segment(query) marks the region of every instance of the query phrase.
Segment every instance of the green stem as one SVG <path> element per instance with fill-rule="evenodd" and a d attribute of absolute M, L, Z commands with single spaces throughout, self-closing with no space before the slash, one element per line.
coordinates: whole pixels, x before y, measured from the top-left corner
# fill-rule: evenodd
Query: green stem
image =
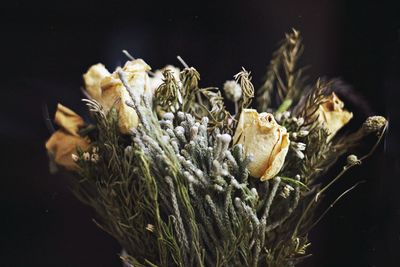
<path fill-rule="evenodd" d="M 288 98 L 284 100 L 278 108 L 276 112 L 277 113 L 281 113 L 287 111 L 291 106 L 293 101 L 291 101 L 293 100 Z"/>

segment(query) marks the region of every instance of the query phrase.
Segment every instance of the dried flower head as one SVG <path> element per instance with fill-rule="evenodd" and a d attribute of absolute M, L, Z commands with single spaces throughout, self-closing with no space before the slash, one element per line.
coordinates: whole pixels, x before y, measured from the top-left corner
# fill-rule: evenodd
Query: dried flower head
<path fill-rule="evenodd" d="M 242 102 L 242 107 L 244 108 L 248 107 L 251 103 L 252 99 L 254 96 L 254 87 L 252 83 L 251 82 L 251 73 L 249 72 L 244 68 L 243 67 L 241 71 L 235 75 L 234 76 L 235 80 L 240 86 L 242 90 L 242 97 L 243 95 Z"/>
<path fill-rule="evenodd" d="M 242 96 L 242 90 L 240 86 L 237 82 L 233 80 L 229 80 L 224 83 L 223 89 L 227 98 L 233 102 L 235 102 L 239 101 Z"/>
<path fill-rule="evenodd" d="M 85 161 L 89 161 L 91 157 L 89 152 L 84 152 L 83 155 L 83 160 Z"/>
<path fill-rule="evenodd" d="M 290 195 L 291 191 L 294 191 L 294 188 L 291 186 L 287 184 L 282 188 L 282 191 L 280 192 L 280 196 L 286 199 Z"/>
<path fill-rule="evenodd" d="M 369 116 L 363 124 L 362 128 L 365 132 L 369 133 L 376 132 L 380 131 L 385 125 L 387 121 L 384 117 L 380 116 L 371 116 L 370 118 Z"/>
<path fill-rule="evenodd" d="M 72 159 L 75 163 L 76 162 L 79 160 L 79 156 L 78 156 L 75 154 L 71 154 Z"/>
<path fill-rule="evenodd" d="M 350 166 L 351 165 L 361 164 L 361 162 L 356 155 L 352 154 L 348 156 L 347 158 L 347 162 Z"/>
<path fill-rule="evenodd" d="M 270 179 L 277 175 L 283 165 L 289 146 L 289 135 L 284 127 L 280 126 L 275 120 L 272 114 L 266 113 L 262 113 L 258 114 L 256 110 L 252 109 L 244 109 L 241 114 L 233 140 L 233 144 L 242 144 L 244 150 L 247 155 L 253 157 L 248 167 L 251 175 L 263 181 Z"/>
<path fill-rule="evenodd" d="M 172 65 L 168 65 L 164 67 L 164 68 L 156 70 L 153 74 L 149 79 L 150 84 L 150 88 L 154 94 L 155 92 L 155 91 L 164 81 L 165 77 L 166 76 L 162 74 L 167 70 L 172 74 L 176 82 L 177 81 L 179 84 L 180 80 L 180 69 Z"/>
<path fill-rule="evenodd" d="M 147 230 L 151 232 L 154 232 L 155 228 L 156 227 L 152 224 L 147 224 L 146 229 Z"/>

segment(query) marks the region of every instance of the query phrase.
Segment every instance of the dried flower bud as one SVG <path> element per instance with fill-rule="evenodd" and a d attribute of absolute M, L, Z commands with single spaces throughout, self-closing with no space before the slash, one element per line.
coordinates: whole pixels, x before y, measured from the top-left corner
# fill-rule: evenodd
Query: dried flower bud
<path fill-rule="evenodd" d="M 147 230 L 151 232 L 154 232 L 155 228 L 156 227 L 152 224 L 147 224 L 146 229 Z"/>
<path fill-rule="evenodd" d="M 305 130 L 300 130 L 298 133 L 297 131 L 298 137 L 304 137 L 308 135 L 309 133 L 309 131 Z"/>
<path fill-rule="evenodd" d="M 295 190 L 294 189 L 293 187 L 287 184 L 288 185 L 285 185 L 280 193 L 280 196 L 286 199 L 288 197 L 289 197 L 291 191 Z"/>
<path fill-rule="evenodd" d="M 233 144 L 242 144 L 245 152 L 247 156 L 252 156 L 253 160 L 249 163 L 248 168 L 251 175 L 263 181 L 270 179 L 277 175 L 283 165 L 289 146 L 289 136 L 285 128 L 279 125 L 275 120 L 272 114 L 266 113 L 262 113 L 258 114 L 256 110 L 252 109 L 244 109 L 241 114 L 233 140 Z"/>
<path fill-rule="evenodd" d="M 370 118 L 369 116 L 363 124 L 362 128 L 365 132 L 369 133 L 376 132 L 380 131 L 385 125 L 387 121 L 384 117 L 380 116 L 371 116 Z"/>
<path fill-rule="evenodd" d="M 292 142 L 293 147 L 295 147 L 295 149 L 302 151 L 304 151 L 306 148 L 306 144 L 301 142 Z"/>
<path fill-rule="evenodd" d="M 99 161 L 99 155 L 97 154 L 92 154 L 91 157 L 91 162 L 96 163 Z"/>
<path fill-rule="evenodd" d="M 347 159 L 347 163 L 350 165 L 360 164 L 361 162 L 356 155 L 352 154 L 348 156 Z"/>
<path fill-rule="evenodd" d="M 76 162 L 79 160 L 79 157 L 75 154 L 71 154 L 72 159 L 75 163 Z"/>
<path fill-rule="evenodd" d="M 89 161 L 91 157 L 90 158 L 90 153 L 89 152 L 85 152 L 84 151 L 83 156 L 84 161 Z"/>
<path fill-rule="evenodd" d="M 297 123 L 298 126 L 302 126 L 303 125 L 305 121 L 303 117 L 299 117 L 301 118 L 298 118 L 296 123 Z"/>
<path fill-rule="evenodd" d="M 228 99 L 234 102 L 237 102 L 242 96 L 242 89 L 239 84 L 235 81 L 234 80 L 230 80 L 225 82 L 223 87 L 225 94 L 227 98 Z"/>
<path fill-rule="evenodd" d="M 172 65 L 168 65 L 163 68 L 155 71 L 153 76 L 149 78 L 149 83 L 151 91 L 154 93 L 157 88 L 162 84 L 163 84 L 165 78 L 163 74 L 163 73 L 165 70 L 169 70 L 173 76 L 175 80 L 175 81 L 179 82 L 180 80 L 180 69 Z"/>

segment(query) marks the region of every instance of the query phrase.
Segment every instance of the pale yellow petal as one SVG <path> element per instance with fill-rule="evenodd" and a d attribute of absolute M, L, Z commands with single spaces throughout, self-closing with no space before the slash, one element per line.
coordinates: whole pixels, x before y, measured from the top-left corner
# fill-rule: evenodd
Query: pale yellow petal
<path fill-rule="evenodd" d="M 85 86 L 87 92 L 94 100 L 99 101 L 100 101 L 101 97 L 101 84 L 102 80 L 108 76 L 110 76 L 110 74 L 103 64 L 99 63 L 90 67 L 87 72 L 83 75 Z"/>
<path fill-rule="evenodd" d="M 237 144 L 239 141 L 243 139 L 243 132 L 245 128 L 250 127 L 251 127 L 257 123 L 258 118 L 258 114 L 256 110 L 252 109 L 244 109 L 241 114 L 239 118 L 238 124 L 233 138 L 233 144 Z"/>
<path fill-rule="evenodd" d="M 83 119 L 73 111 L 70 109 L 58 103 L 57 108 L 55 115 L 55 123 L 67 132 L 72 135 L 79 136 L 78 133 L 79 128 L 81 128 L 85 124 Z"/>
<path fill-rule="evenodd" d="M 47 150 L 54 157 L 54 161 L 59 165 L 69 170 L 77 170 L 78 167 L 72 158 L 72 154 L 76 154 L 76 151 L 78 147 L 84 151 L 88 148 L 89 144 L 89 140 L 87 138 L 83 138 L 78 136 L 70 135 L 69 133 L 62 130 L 59 130 L 54 133 L 46 143 L 45 146 Z"/>
<path fill-rule="evenodd" d="M 333 93 L 327 97 L 325 102 L 319 106 L 318 113 L 318 120 L 320 124 L 324 126 L 327 130 L 329 134 L 328 139 L 333 138 L 336 133 L 345 125 L 349 122 L 353 115 L 352 113 L 344 109 L 344 103 L 337 97 L 335 93 Z"/>
<path fill-rule="evenodd" d="M 282 138 L 282 142 L 280 146 L 279 145 L 279 150 L 274 156 L 270 166 L 266 169 L 260 180 L 263 181 L 270 179 L 276 176 L 279 172 L 283 166 L 285 159 L 289 149 L 289 144 L 290 144 L 289 140 L 289 136 L 288 134 L 284 134 Z"/>
<path fill-rule="evenodd" d="M 100 102 L 107 112 L 113 107 L 115 107 L 118 113 L 118 124 L 121 132 L 125 134 L 129 133 L 132 128 L 137 127 L 139 120 L 135 110 L 126 104 L 128 102 L 133 102 L 130 94 L 121 81 L 118 74 L 118 68 L 113 74 L 103 79 L 101 83 L 102 96 Z M 127 80 L 134 96 L 139 102 L 143 96 L 149 97 L 150 103 L 152 95 L 149 88 L 149 78 L 147 72 L 150 68 L 142 59 L 136 59 L 138 60 L 128 61 L 122 69 L 126 75 Z"/>

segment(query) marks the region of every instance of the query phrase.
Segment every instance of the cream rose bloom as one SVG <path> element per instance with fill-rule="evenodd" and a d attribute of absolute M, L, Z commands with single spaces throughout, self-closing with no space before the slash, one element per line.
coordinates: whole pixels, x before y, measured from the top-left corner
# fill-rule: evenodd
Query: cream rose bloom
<path fill-rule="evenodd" d="M 290 143 L 288 134 L 285 128 L 279 125 L 275 120 L 272 114 L 266 113 L 259 113 L 253 109 L 244 109 L 241 113 L 236 131 L 233 140 L 233 144 L 242 144 L 244 151 L 247 156 L 252 156 L 252 160 L 249 164 L 248 168 L 251 176 L 258 178 L 262 181 L 270 179 L 276 176 L 282 168 Z"/>
<path fill-rule="evenodd" d="M 91 97 L 97 101 L 100 101 L 102 93 L 101 87 L 101 83 L 103 79 L 111 75 L 104 65 L 100 63 L 99 63 L 90 67 L 89 69 L 83 76 L 84 81 L 86 90 L 90 97 Z"/>
<path fill-rule="evenodd" d="M 81 137 L 78 133 L 78 130 L 85 124 L 82 118 L 74 112 L 66 107 L 58 103 L 57 110 L 55 116 L 55 123 L 61 128 L 52 134 L 52 135 L 46 143 L 45 146 L 47 150 L 53 157 L 55 162 L 59 165 L 64 167 L 69 170 L 77 170 L 78 167 L 72 158 L 72 154 L 75 154 L 77 147 L 83 150 L 87 149 L 89 145 L 89 139 Z"/>
<path fill-rule="evenodd" d="M 95 64 L 83 76 L 87 92 L 90 96 L 101 104 L 107 112 L 113 107 L 115 107 L 118 113 L 118 123 L 120 131 L 125 134 L 129 133 L 130 129 L 135 127 L 139 124 L 139 120 L 135 110 L 126 104 L 127 101 L 132 102 L 129 92 L 122 83 L 118 74 L 118 69 L 111 74 L 108 73 L 108 72 L 102 64 Z M 137 60 L 128 61 L 122 69 L 126 75 L 127 81 L 137 96 L 145 96 L 151 99 L 153 93 L 151 90 L 149 83 L 149 78 L 147 73 L 151 68 L 141 59 L 135 59 Z"/>
<path fill-rule="evenodd" d="M 329 141 L 342 127 L 348 123 L 353 116 L 352 113 L 344 109 L 344 104 L 337 96 L 334 92 L 332 94 L 326 97 L 325 102 L 320 105 L 316 114 L 318 115 L 318 122 L 324 126 L 327 130 L 329 135 L 327 136 Z"/>

